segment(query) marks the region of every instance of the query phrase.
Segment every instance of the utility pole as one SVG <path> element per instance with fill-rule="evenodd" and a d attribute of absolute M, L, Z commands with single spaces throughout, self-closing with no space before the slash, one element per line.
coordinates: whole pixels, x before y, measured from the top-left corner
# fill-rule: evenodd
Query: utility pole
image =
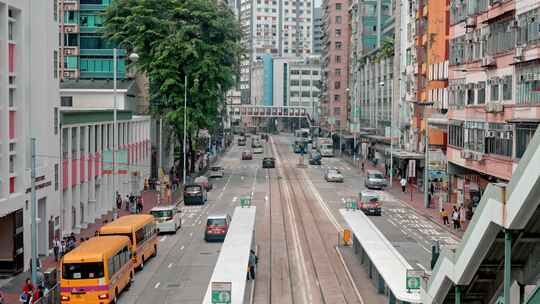
<path fill-rule="evenodd" d="M 116 206 L 117 192 L 116 177 L 115 172 L 116 174 L 116 152 L 117 144 L 116 146 L 117 138 L 117 50 L 116 46 L 113 50 L 113 131 L 112 164 L 112 173 L 113 195 L 113 219 L 117 219 L 119 210 L 117 210 Z"/>
<path fill-rule="evenodd" d="M 159 124 L 159 169 L 161 170 L 163 167 L 163 163 L 162 158 L 163 160 L 162 147 L 162 137 L 163 127 L 162 129 L 163 123 L 163 119 L 164 118 L 160 117 Z M 158 174 L 159 176 L 159 171 Z"/>
<path fill-rule="evenodd" d="M 184 83 L 185 87 L 184 102 L 184 124 L 183 145 L 183 177 L 182 181 L 185 186 L 186 182 L 186 144 L 187 124 L 187 75 L 186 73 Z"/>
<path fill-rule="evenodd" d="M 37 221 L 36 217 L 37 209 L 36 181 L 36 141 L 35 137 L 30 139 L 31 143 L 31 256 L 32 254 L 31 263 L 31 271 L 32 283 L 37 287 L 37 260 L 38 256 L 37 249 Z"/>

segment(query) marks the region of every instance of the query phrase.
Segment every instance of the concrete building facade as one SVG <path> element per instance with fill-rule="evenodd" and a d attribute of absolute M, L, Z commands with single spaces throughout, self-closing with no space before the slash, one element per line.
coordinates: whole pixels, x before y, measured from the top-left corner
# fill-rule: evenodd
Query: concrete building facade
<path fill-rule="evenodd" d="M 30 183 L 31 153 L 30 138 L 36 138 L 36 161 L 37 165 L 36 178 L 37 212 L 37 250 L 39 255 L 49 255 L 52 251 L 52 242 L 55 236 L 60 235 L 59 170 L 59 148 L 57 144 L 59 136 L 58 119 L 59 97 L 58 93 L 59 81 L 57 64 L 58 52 L 58 37 L 57 33 L 58 19 L 57 8 L 53 1 L 3 0 L 0 4 L 0 42 L 1 46 L 0 67 L 0 139 L 0 241 L 2 245 L 0 252 L 0 272 L 10 273 L 19 272 L 29 267 L 28 262 L 31 255 L 31 216 Z"/>
<path fill-rule="evenodd" d="M 539 106 L 540 100 L 540 2 L 532 0 L 511 0 L 509 1 L 486 1 L 472 2 L 458 6 L 455 1 L 450 1 L 450 24 L 448 121 L 448 154 L 451 200 L 466 204 L 470 209 L 474 207 L 476 197 L 484 191 L 488 182 L 509 181 L 540 120 Z"/>
<path fill-rule="evenodd" d="M 140 116 L 134 116 L 128 111 L 118 111 L 117 135 L 117 149 L 113 148 L 113 110 L 103 110 L 63 109 L 60 115 L 62 180 L 61 217 L 62 230 L 64 235 L 78 231 L 115 208 L 115 191 L 112 178 L 116 177 L 116 190 L 124 197 L 129 194 L 138 194 L 143 187 L 144 180 L 150 176 L 151 161 L 150 132 L 150 117 Z M 113 175 L 112 154 L 115 149 L 115 166 Z"/>
<path fill-rule="evenodd" d="M 323 25 L 323 12 L 321 7 L 315 7 L 313 13 L 313 31 L 312 35 L 313 43 L 312 41 L 313 49 L 313 54 L 315 55 L 319 55 L 319 57 L 322 53 L 322 39 L 323 35 L 322 31 Z"/>
<path fill-rule="evenodd" d="M 322 129 L 328 132 L 336 132 L 342 130 L 348 129 L 348 95 L 347 90 L 348 86 L 349 60 L 349 43 L 350 39 L 349 26 L 348 2 L 341 0 L 326 0 L 322 2 L 323 13 L 322 70 L 323 72 L 321 101 L 321 118 L 320 125 Z"/>

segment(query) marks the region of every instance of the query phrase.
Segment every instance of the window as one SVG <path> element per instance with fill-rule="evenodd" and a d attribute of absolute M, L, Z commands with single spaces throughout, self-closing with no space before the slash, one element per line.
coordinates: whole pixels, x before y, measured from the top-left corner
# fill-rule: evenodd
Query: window
<path fill-rule="evenodd" d="M 535 132 L 538 127 L 538 124 L 531 123 L 529 124 L 516 124 L 516 158 L 520 158 L 524 155 L 525 151 L 529 144 Z"/>
<path fill-rule="evenodd" d="M 104 277 L 104 268 L 102 262 L 95 262 L 91 263 L 73 263 L 63 264 L 62 275 L 63 278 L 68 280 L 73 279 L 89 279 L 100 278 Z"/>
<path fill-rule="evenodd" d="M 334 88 L 336 89 L 340 89 L 341 85 L 340 87 L 340 81 L 336 81 L 334 84 Z"/>
<path fill-rule="evenodd" d="M 485 142 L 485 153 L 490 154 L 495 154 L 510 157 L 512 156 L 513 148 L 512 149 L 513 139 L 512 141 L 513 135 L 511 131 L 504 131 L 503 126 L 505 124 L 497 123 L 489 123 L 489 130 Z"/>
<path fill-rule="evenodd" d="M 300 71 L 298 70 L 291 70 L 291 75 L 299 75 L 300 73 Z"/>
<path fill-rule="evenodd" d="M 335 36 L 337 37 L 341 37 L 341 29 L 335 29 Z"/>
<path fill-rule="evenodd" d="M 448 131 L 449 129 L 449 136 L 448 134 L 449 140 L 449 145 L 461 148 L 463 148 L 464 144 L 464 136 L 463 127 L 461 126 L 461 122 L 454 121 L 455 124 L 449 124 Z"/>
<path fill-rule="evenodd" d="M 337 63 L 341 63 L 341 56 L 337 55 L 335 57 L 335 62 Z"/>
<path fill-rule="evenodd" d="M 335 74 L 336 76 L 340 76 L 341 74 L 341 69 L 340 68 L 336 68 L 335 70 Z"/>
<path fill-rule="evenodd" d="M 467 105 L 474 105 L 475 96 L 475 92 L 473 84 L 468 84 L 467 95 Z"/>
<path fill-rule="evenodd" d="M 66 107 L 72 107 L 73 105 L 73 97 L 71 96 L 61 96 L 61 106 Z"/>
<path fill-rule="evenodd" d="M 336 16 L 335 19 L 335 23 L 337 24 L 341 24 L 342 22 L 342 16 Z"/>
<path fill-rule="evenodd" d="M 310 75 L 310 71 L 308 70 L 302 70 L 302 75 Z"/>
<path fill-rule="evenodd" d="M 338 11 L 340 11 L 342 8 L 342 4 L 340 3 L 336 3 L 335 5 L 335 9 Z"/>
<path fill-rule="evenodd" d="M 335 109 L 334 107 L 334 115 L 340 115 L 341 113 L 341 109 L 340 107 L 336 107 Z"/>
<path fill-rule="evenodd" d="M 341 49 L 342 47 L 342 42 L 340 41 L 336 41 L 335 44 L 335 48 L 337 49 Z"/>
<path fill-rule="evenodd" d="M 480 152 L 484 152 L 485 128 L 485 122 L 467 121 L 465 124 L 465 139 L 464 148 L 470 150 Z"/>
<path fill-rule="evenodd" d="M 497 101 L 499 101 L 499 85 L 497 81 L 498 80 L 492 80 L 492 82 L 490 86 L 491 90 L 491 100 L 492 102 Z"/>
<path fill-rule="evenodd" d="M 9 107 L 14 107 L 14 90 L 10 89 L 9 92 Z"/>
<path fill-rule="evenodd" d="M 299 80 L 291 80 L 290 84 L 292 85 L 290 86 L 298 86 L 299 84 Z"/>
<path fill-rule="evenodd" d="M 59 164 L 54 164 L 54 187 L 55 191 L 58 191 L 59 187 Z"/>
<path fill-rule="evenodd" d="M 302 80 L 302 86 L 310 86 L 310 81 L 308 80 Z"/>
<path fill-rule="evenodd" d="M 502 87 L 503 93 L 503 100 L 511 100 L 512 98 L 512 76 L 505 76 L 503 79 L 503 83 Z"/>
<path fill-rule="evenodd" d="M 59 115 L 58 107 L 54 107 L 54 126 L 53 128 L 55 136 L 57 134 L 58 134 Z"/>
<path fill-rule="evenodd" d="M 477 104 L 485 104 L 486 93 L 485 90 L 485 82 L 480 82 L 478 83 L 477 84 Z"/>
<path fill-rule="evenodd" d="M 334 101 L 336 101 L 336 102 L 341 100 L 341 95 L 336 94 L 335 96 L 334 94 Z"/>
<path fill-rule="evenodd" d="M 53 15 L 54 21 L 57 21 L 58 17 L 58 0 L 52 0 L 53 4 Z"/>
<path fill-rule="evenodd" d="M 308 91 L 303 91 L 301 95 L 303 97 L 310 97 L 310 92 Z"/>
<path fill-rule="evenodd" d="M 13 24 L 14 26 L 13 22 L 9 21 L 11 22 L 8 22 L 8 37 L 9 41 L 14 41 L 14 37 L 13 35 L 14 33 L 13 28 Z"/>
<path fill-rule="evenodd" d="M 313 72 L 312 70 L 312 75 L 319 75 L 319 72 L 315 70 Z"/>
<path fill-rule="evenodd" d="M 53 76 L 55 80 L 58 76 L 58 51 L 55 50 L 53 53 Z"/>

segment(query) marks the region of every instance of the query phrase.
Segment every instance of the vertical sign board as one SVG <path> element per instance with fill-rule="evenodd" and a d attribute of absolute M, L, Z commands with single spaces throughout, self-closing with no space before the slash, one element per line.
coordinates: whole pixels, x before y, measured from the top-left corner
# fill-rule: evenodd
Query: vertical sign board
<path fill-rule="evenodd" d="M 212 304 L 230 304 L 231 302 L 231 297 L 232 283 L 230 282 L 212 282 L 212 286 L 211 301 Z"/>
<path fill-rule="evenodd" d="M 423 275 L 424 277 L 424 270 L 407 269 L 406 274 L 406 288 L 409 292 L 412 290 L 419 290 L 421 287 L 421 282 Z"/>
<path fill-rule="evenodd" d="M 408 165 L 407 176 L 410 178 L 412 178 L 416 176 L 416 160 L 409 160 Z"/>

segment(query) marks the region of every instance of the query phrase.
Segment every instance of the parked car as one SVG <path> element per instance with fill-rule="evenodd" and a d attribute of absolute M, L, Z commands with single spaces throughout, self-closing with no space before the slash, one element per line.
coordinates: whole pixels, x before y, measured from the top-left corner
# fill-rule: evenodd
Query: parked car
<path fill-rule="evenodd" d="M 213 187 L 213 186 L 209 181 L 207 177 L 203 175 L 202 175 L 195 178 L 194 183 L 203 186 L 206 191 L 210 191 Z"/>
<path fill-rule="evenodd" d="M 207 200 L 207 194 L 206 190 L 202 185 L 198 184 L 189 184 L 184 187 L 184 205 L 204 204 Z"/>
<path fill-rule="evenodd" d="M 261 154 L 265 151 L 264 150 L 262 146 L 258 146 L 253 148 L 253 153 L 256 154 Z"/>
<path fill-rule="evenodd" d="M 181 226 L 181 210 L 175 205 L 168 205 L 166 206 L 156 206 L 150 210 L 150 214 L 154 216 L 156 224 L 156 228 L 161 232 L 170 232 L 175 233 Z"/>
<path fill-rule="evenodd" d="M 373 215 L 382 216 L 382 203 L 380 200 L 379 194 L 373 191 L 364 190 L 359 193 L 358 209 L 362 210 L 366 215 Z"/>
<path fill-rule="evenodd" d="M 246 138 L 242 136 L 243 137 L 239 137 L 238 140 L 238 146 L 245 146 L 246 144 Z"/>
<path fill-rule="evenodd" d="M 244 160 L 252 160 L 252 153 L 249 151 L 244 151 L 243 150 L 241 159 Z"/>
<path fill-rule="evenodd" d="M 310 153 L 309 164 L 312 165 L 321 165 L 321 161 L 322 157 L 320 153 L 317 151 L 313 151 Z"/>
<path fill-rule="evenodd" d="M 343 176 L 340 171 L 336 168 L 331 168 L 327 169 L 324 176 L 326 181 L 329 182 L 343 182 L 344 180 Z"/>
<path fill-rule="evenodd" d="M 218 166 L 214 166 L 210 168 L 209 172 L 209 176 L 210 178 L 219 177 L 223 177 L 224 175 L 224 169 L 222 167 Z"/>
<path fill-rule="evenodd" d="M 387 182 L 384 176 L 380 171 L 374 170 L 367 170 L 367 172 L 365 180 L 365 187 L 369 189 L 381 189 L 381 190 L 387 187 Z"/>
<path fill-rule="evenodd" d="M 265 168 L 275 168 L 275 158 L 273 157 L 264 157 L 262 161 L 262 167 Z"/>
<path fill-rule="evenodd" d="M 231 222 L 231 217 L 227 214 L 223 214 L 221 215 L 211 215 L 207 217 L 207 221 L 206 226 L 204 239 L 208 242 L 211 241 L 224 241 L 229 227 Z"/>

